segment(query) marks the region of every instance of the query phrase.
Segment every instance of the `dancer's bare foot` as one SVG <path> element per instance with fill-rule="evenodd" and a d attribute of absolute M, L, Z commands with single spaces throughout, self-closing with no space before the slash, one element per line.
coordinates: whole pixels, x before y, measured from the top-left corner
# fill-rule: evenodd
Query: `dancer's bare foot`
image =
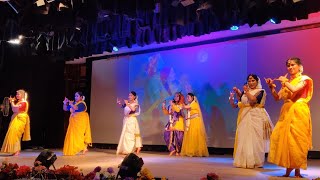
<path fill-rule="evenodd" d="M 170 152 L 169 155 L 170 156 L 171 156 L 177 151 L 174 150 Z"/>
<path fill-rule="evenodd" d="M 289 177 L 291 172 L 293 169 L 294 168 L 287 168 L 286 170 L 286 174 L 281 177 Z"/>
<path fill-rule="evenodd" d="M 141 150 L 141 147 L 138 147 L 136 150 L 136 154 L 139 154 Z"/>
<path fill-rule="evenodd" d="M 83 150 L 82 154 L 85 155 L 86 153 L 87 151 L 88 153 L 88 149 L 87 148 Z"/>
<path fill-rule="evenodd" d="M 13 156 L 19 156 L 20 152 L 21 151 L 18 151 L 14 153 Z"/>
<path fill-rule="evenodd" d="M 181 155 L 177 152 L 176 151 L 176 156 L 180 156 Z"/>
<path fill-rule="evenodd" d="M 295 169 L 295 178 L 303 178 L 303 177 L 300 173 L 300 169 Z"/>

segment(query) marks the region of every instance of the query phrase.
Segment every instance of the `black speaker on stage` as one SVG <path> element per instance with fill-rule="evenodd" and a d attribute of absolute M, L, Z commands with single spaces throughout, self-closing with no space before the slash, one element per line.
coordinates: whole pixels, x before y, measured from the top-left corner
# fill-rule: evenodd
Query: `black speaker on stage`
<path fill-rule="evenodd" d="M 135 180 L 137 177 L 138 172 L 140 172 L 142 167 L 144 163 L 142 159 L 135 154 L 133 153 L 131 153 L 127 155 L 119 166 L 119 170 L 117 175 L 116 178 L 117 180 L 119 175 L 122 178 L 120 179 L 124 179 L 127 177 L 133 177 Z"/>
<path fill-rule="evenodd" d="M 45 166 L 48 169 L 51 167 L 49 166 L 53 166 L 54 170 L 55 168 L 54 163 L 57 159 L 57 157 L 55 153 L 49 150 L 45 150 L 41 152 L 35 160 L 35 163 L 34 163 L 36 166 L 36 161 L 37 161 L 41 162 L 41 165 Z"/>

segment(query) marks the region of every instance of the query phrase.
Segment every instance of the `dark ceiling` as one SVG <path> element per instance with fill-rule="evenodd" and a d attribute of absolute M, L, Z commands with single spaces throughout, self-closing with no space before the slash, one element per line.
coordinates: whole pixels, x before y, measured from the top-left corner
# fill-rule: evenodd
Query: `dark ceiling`
<path fill-rule="evenodd" d="M 171 41 L 190 35 L 199 36 L 213 32 L 228 29 L 234 25 L 262 25 L 272 18 L 278 23 L 282 20 L 291 20 L 308 19 L 308 14 L 320 11 L 320 0 L 314 0 L 33 0 L 0 0 L 0 20 L 1 58 L 5 58 L 4 52 L 13 52 L 17 55 L 25 56 L 34 55 L 48 55 L 65 60 L 89 56 L 93 54 L 100 54 L 106 51 L 112 52 L 112 47 L 130 47 L 134 44 L 144 46 L 155 42 L 160 43 Z M 24 36 L 23 42 L 20 46 L 14 47 L 5 41 L 16 38 L 21 34 Z"/>

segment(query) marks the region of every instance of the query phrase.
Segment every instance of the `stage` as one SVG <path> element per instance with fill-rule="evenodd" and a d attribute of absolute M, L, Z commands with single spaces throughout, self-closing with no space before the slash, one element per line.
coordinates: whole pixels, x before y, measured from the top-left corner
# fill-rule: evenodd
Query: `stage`
<path fill-rule="evenodd" d="M 231 165 L 233 160 L 231 155 L 210 155 L 210 157 L 190 157 L 168 156 L 168 153 L 147 151 L 142 151 L 139 156 L 143 159 L 144 163 L 143 167 L 148 168 L 155 177 L 166 177 L 170 180 L 198 180 L 202 177 L 205 177 L 207 173 L 213 172 L 219 175 L 220 179 L 233 179 L 250 180 L 270 179 L 289 180 L 290 178 L 277 177 L 285 174 L 285 169 L 276 166 L 272 164 L 266 163 L 263 168 L 249 169 L 236 168 Z M 97 166 L 101 166 L 104 171 L 109 167 L 113 167 L 117 173 L 118 169 L 118 166 L 122 161 L 125 156 L 115 154 L 115 150 L 97 149 L 90 149 L 86 155 L 66 156 L 62 156 L 62 149 L 50 149 L 57 155 L 57 159 L 54 164 L 57 169 L 65 165 L 77 166 L 85 175 L 91 171 Z M 35 159 L 40 154 L 41 150 L 25 150 L 17 157 L 0 155 L 0 160 L 1 162 L 5 160 L 12 163 L 18 163 L 18 165 L 25 165 L 32 166 Z M 320 159 L 308 159 L 308 170 L 302 170 L 301 173 L 305 178 L 303 179 L 315 179 L 316 177 L 320 177 Z"/>

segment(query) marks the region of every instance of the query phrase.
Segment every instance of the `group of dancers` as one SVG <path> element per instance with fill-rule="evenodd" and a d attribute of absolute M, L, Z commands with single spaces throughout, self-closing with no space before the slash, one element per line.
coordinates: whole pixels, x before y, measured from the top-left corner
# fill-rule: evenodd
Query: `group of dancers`
<path fill-rule="evenodd" d="M 266 91 L 262 88 L 260 78 L 253 74 L 248 75 L 247 82 L 243 87 L 242 91 L 235 87 L 230 94 L 229 101 L 232 107 L 240 108 L 237 120 L 237 126 L 234 150 L 234 166 L 238 167 L 247 168 L 262 167 L 265 159 L 265 152 L 268 152 L 268 161 L 275 164 L 286 168 L 286 172 L 283 176 L 288 178 L 294 169 L 294 176 L 298 178 L 302 177 L 300 169 L 307 169 L 307 156 L 308 152 L 312 147 L 312 125 L 309 104 L 308 104 L 312 97 L 313 91 L 313 80 L 309 77 L 302 74 L 303 68 L 300 58 L 288 58 L 285 63 L 288 73 L 275 79 L 269 78 L 264 79 L 269 88 L 273 97 L 276 101 L 283 100 L 283 104 L 280 113 L 279 118 L 274 128 L 269 116 L 264 108 L 264 104 L 266 99 Z M 280 89 L 277 93 L 275 81 L 278 81 L 282 84 Z"/>
<path fill-rule="evenodd" d="M 265 77 L 265 81 L 269 88 L 273 97 L 276 101 L 283 100 L 283 104 L 278 121 L 274 127 L 264 106 L 266 99 L 266 90 L 262 88 L 260 78 L 254 74 L 249 74 L 246 83 L 241 90 L 236 87 L 230 92 L 229 101 L 231 106 L 239 109 L 234 147 L 234 166 L 244 168 L 263 167 L 265 159 L 265 153 L 268 152 L 268 161 L 275 164 L 286 168 L 286 172 L 283 176 L 288 177 L 293 170 L 295 170 L 295 177 L 301 177 L 300 169 L 307 169 L 307 155 L 312 146 L 312 127 L 310 109 L 308 104 L 312 97 L 313 91 L 313 79 L 303 74 L 303 67 L 300 58 L 290 58 L 285 63 L 288 73 L 275 79 Z M 206 132 L 199 103 L 194 93 L 187 93 L 187 103 L 182 92 L 177 92 L 167 107 L 166 102 L 162 102 L 162 112 L 168 116 L 168 122 L 165 127 L 164 137 L 170 156 L 175 155 L 204 157 L 209 155 L 206 140 Z M 76 92 L 74 101 L 65 98 L 63 102 L 63 110 L 70 111 L 69 124 L 65 138 L 63 150 L 63 155 L 74 155 L 80 152 L 86 153 L 92 142 L 90 124 L 85 98 L 81 92 Z M 9 98 L 13 113 L 5 139 L 2 146 L 1 151 L 19 155 L 21 149 L 20 145 L 21 137 L 24 142 L 30 140 L 30 120 L 28 114 L 28 108 L 27 93 L 23 90 L 17 90 L 15 98 Z M 116 154 L 128 154 L 133 152 L 140 153 L 142 146 L 142 142 L 139 125 L 137 118 L 141 111 L 136 92 L 130 91 L 128 100 L 116 101 L 123 109 L 124 113 L 123 126 Z M 275 81 L 279 81 L 282 86 L 277 93 Z"/>

